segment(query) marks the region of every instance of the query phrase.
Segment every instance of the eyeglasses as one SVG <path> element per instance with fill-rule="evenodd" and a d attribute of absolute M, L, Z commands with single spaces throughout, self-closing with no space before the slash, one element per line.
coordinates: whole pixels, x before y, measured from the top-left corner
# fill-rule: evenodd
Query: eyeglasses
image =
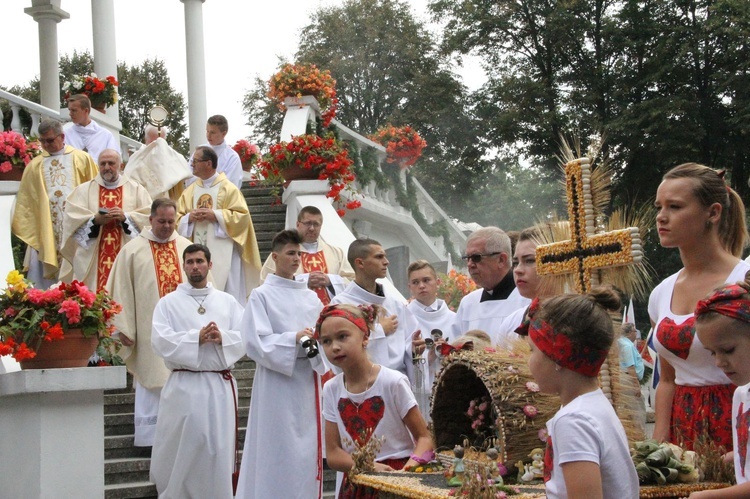
<path fill-rule="evenodd" d="M 207 159 L 201 159 L 193 158 L 191 161 L 191 166 L 196 163 L 204 162 L 209 161 L 211 160 Z"/>
<path fill-rule="evenodd" d="M 494 256 L 502 253 L 500 252 L 491 252 L 493 253 L 481 254 L 461 255 L 461 259 L 465 261 L 470 261 L 476 264 L 480 263 L 484 257 Z"/>
<path fill-rule="evenodd" d="M 311 221 L 307 221 L 309 222 L 297 222 L 299 223 L 302 225 L 303 225 L 308 228 L 318 228 L 322 226 L 322 224 L 317 222 Z"/>
<path fill-rule="evenodd" d="M 55 142 L 61 135 L 62 134 L 58 134 L 51 138 L 39 138 L 39 141 L 43 144 L 51 144 Z"/>

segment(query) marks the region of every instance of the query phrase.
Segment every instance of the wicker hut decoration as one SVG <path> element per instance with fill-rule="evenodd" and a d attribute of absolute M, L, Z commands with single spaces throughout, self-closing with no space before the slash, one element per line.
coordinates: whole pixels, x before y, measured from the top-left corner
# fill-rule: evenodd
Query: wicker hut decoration
<path fill-rule="evenodd" d="M 527 366 L 528 348 L 524 342 L 519 342 L 515 351 L 461 351 L 451 354 L 436 379 L 432 404 L 433 431 L 437 448 L 452 448 L 456 444 L 468 439 L 472 448 L 479 450 L 486 450 L 494 445 L 498 452 L 498 461 L 512 465 L 518 461 L 527 459 L 530 450 L 537 447 L 543 447 L 546 440 L 546 423 L 560 407 L 559 397 L 540 393 Z M 487 397 L 491 402 L 491 427 L 483 434 L 478 435 L 472 427 L 472 419 L 466 414 L 471 401 Z"/>

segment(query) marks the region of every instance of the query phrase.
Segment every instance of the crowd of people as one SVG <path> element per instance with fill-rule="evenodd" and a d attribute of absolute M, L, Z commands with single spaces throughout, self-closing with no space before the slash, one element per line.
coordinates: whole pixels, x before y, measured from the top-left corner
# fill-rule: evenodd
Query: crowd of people
<path fill-rule="evenodd" d="M 197 147 L 188 161 L 171 149 L 157 129 L 146 129 L 147 143 L 124 168 L 118 148 L 88 116 L 91 105 L 85 95 L 70 98 L 71 126 L 45 120 L 38 128 L 44 152 L 25 168 L 11 230 L 28 245 L 24 266 L 37 288 L 75 279 L 97 290 L 106 289 L 124 309 L 114 320 L 122 356 L 135 381 L 135 446 L 152 446 L 151 477 L 161 497 L 321 498 L 324 464 L 339 472 L 339 497 L 365 497 L 365 492 L 344 478 L 354 464 L 353 451 L 374 438 L 382 440 L 374 465 L 377 471 L 401 470 L 435 450 L 429 428 L 429 395 L 440 366 L 441 345 L 482 337 L 497 349 L 525 341 L 530 345 L 529 368 L 542 392 L 559 395 L 562 407 L 549 422 L 544 477 L 548 498 L 638 498 L 638 483 L 623 426 L 598 384 L 597 375 L 611 347 L 620 351 L 622 370 L 642 379 L 643 363 L 633 344 L 634 325 L 615 331 L 611 315 L 621 309 L 620 296 L 611 286 L 598 286 L 585 295 L 556 292 L 536 273 L 535 256 L 542 226 L 522 230 L 515 242 L 497 226 L 478 229 L 468 237 L 463 258 L 478 289 L 464 297 L 454 312 L 438 295 L 439 276 L 432 264 L 421 259 L 408 265 L 408 303 L 384 284 L 390 267 L 385 248 L 377 240 L 362 238 L 341 249 L 322 239 L 323 215 L 317 207 L 307 206 L 299 210 L 296 225 L 275 235 L 267 262 L 261 264 L 251 214 L 241 193 L 241 168 L 236 154 L 224 141 L 229 125 L 221 115 L 207 120 L 207 145 Z M 699 492 L 690 497 L 750 497 L 747 472 L 750 384 L 750 266 L 740 258 L 748 238 L 742 201 L 717 170 L 687 163 L 669 170 L 656 191 L 657 227 L 662 247 L 678 249 L 683 267 L 652 290 L 648 309 L 660 365 L 660 381 L 656 390 L 654 438 L 693 447 L 699 438 L 710 438 L 733 455 L 738 485 L 720 492 Z M 256 366 L 241 465 L 237 387 L 230 369 L 246 354 Z"/>

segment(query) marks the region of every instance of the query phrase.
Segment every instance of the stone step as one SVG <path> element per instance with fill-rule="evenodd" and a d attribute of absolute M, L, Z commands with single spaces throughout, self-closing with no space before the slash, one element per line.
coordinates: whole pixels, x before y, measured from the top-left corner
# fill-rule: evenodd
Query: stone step
<path fill-rule="evenodd" d="M 286 205 L 280 204 L 280 197 L 275 196 L 268 194 L 270 195 L 263 195 L 250 197 L 246 196 L 246 202 L 251 213 L 260 208 L 268 208 L 263 210 L 266 213 L 286 212 Z M 283 210 L 279 209 L 279 205 L 283 208 Z"/>
<path fill-rule="evenodd" d="M 105 436 L 104 441 L 105 460 L 111 459 L 128 458 L 150 458 L 151 454 L 151 447 L 134 447 L 134 437 L 131 433 L 131 435 L 125 435 Z"/>
<path fill-rule="evenodd" d="M 105 485 L 111 484 L 141 482 L 149 482 L 150 457 L 135 457 L 133 458 L 118 458 L 106 460 L 104 465 L 105 471 Z"/>
<path fill-rule="evenodd" d="M 277 223 L 280 219 L 284 223 L 286 216 L 286 207 L 282 206 L 283 209 L 275 209 L 278 207 L 273 207 L 273 211 L 266 211 L 261 209 L 253 208 L 251 209 L 251 213 L 254 226 L 256 228 L 259 224 L 271 222 Z"/>
<path fill-rule="evenodd" d="M 154 484 L 147 481 L 140 481 L 142 482 L 122 483 L 105 485 L 104 499 L 157 499 L 157 492 Z"/>

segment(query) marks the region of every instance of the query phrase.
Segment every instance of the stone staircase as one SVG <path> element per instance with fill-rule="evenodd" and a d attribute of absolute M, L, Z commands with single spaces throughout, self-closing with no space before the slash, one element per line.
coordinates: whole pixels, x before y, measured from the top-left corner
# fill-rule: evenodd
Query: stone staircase
<path fill-rule="evenodd" d="M 134 390 L 132 386 L 132 376 L 128 374 L 127 388 L 107 391 L 105 395 L 104 417 L 105 451 L 105 499 L 157 498 L 155 486 L 149 482 L 149 473 L 151 448 L 133 447 L 134 431 L 133 413 L 134 407 Z M 242 190 L 252 215 L 262 261 L 270 254 L 272 237 L 279 231 L 284 229 L 286 210 L 284 205 L 272 204 L 276 198 L 272 196 L 270 188 L 245 185 Z M 253 378 L 255 371 L 255 363 L 246 357 L 242 361 L 238 362 L 233 370 L 238 389 L 238 405 L 240 420 L 240 447 L 244 444 L 245 432 L 248 415 Z M 327 469 L 324 476 L 324 497 L 333 499 L 335 486 L 335 473 Z"/>
<path fill-rule="evenodd" d="M 286 206 L 280 203 L 280 198 L 273 195 L 271 187 L 252 186 L 246 182 L 243 186 L 241 190 L 245 198 L 252 218 L 262 262 L 267 258 L 271 251 L 271 242 L 276 233 L 285 229 L 286 213 Z"/>
<path fill-rule="evenodd" d="M 106 391 L 105 396 L 104 416 L 105 452 L 105 499 L 116 499 L 157 498 L 155 486 L 149 482 L 150 448 L 133 447 L 134 426 L 133 421 L 134 393 L 132 385 L 132 376 L 128 373 L 128 383 L 125 389 Z M 255 371 L 255 363 L 246 357 L 235 365 L 233 372 L 238 388 L 238 405 L 240 420 L 240 448 L 244 443 L 253 378 Z M 334 498 L 335 472 L 326 469 L 324 477 L 324 498 Z"/>

